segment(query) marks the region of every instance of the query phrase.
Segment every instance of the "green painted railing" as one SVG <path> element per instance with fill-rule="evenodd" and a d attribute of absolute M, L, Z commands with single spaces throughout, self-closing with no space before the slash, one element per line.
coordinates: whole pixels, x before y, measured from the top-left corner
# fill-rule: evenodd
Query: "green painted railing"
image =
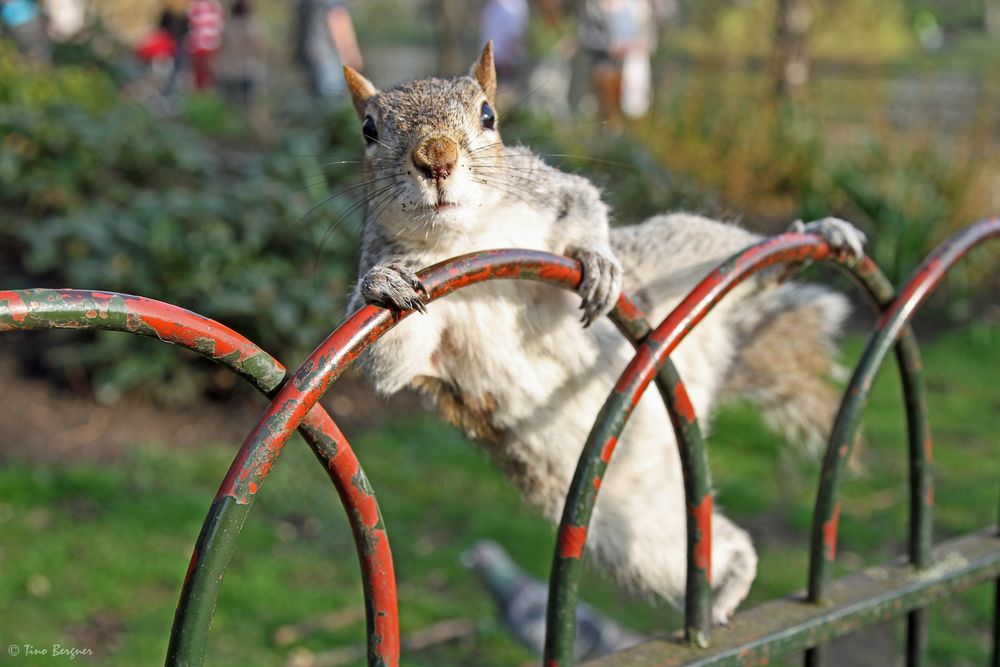
<path fill-rule="evenodd" d="M 655 329 L 631 300 L 623 295 L 610 317 L 638 351 L 595 421 L 569 492 L 552 563 L 545 667 L 572 665 L 578 581 L 591 512 L 617 439 L 639 397 L 653 381 L 667 407 L 680 450 L 688 513 L 688 577 L 684 640 L 655 640 L 592 665 L 762 665 L 781 654 L 804 650 L 806 665 L 823 665 L 825 642 L 894 616 L 908 615 L 907 665 L 924 665 L 927 643 L 927 604 L 964 588 L 992 581 L 997 586 L 992 667 L 1000 667 L 1000 530 L 995 528 L 934 546 L 931 533 L 933 504 L 932 447 L 918 349 L 908 323 L 948 270 L 975 246 L 1000 234 L 1000 218 L 967 227 L 937 248 L 896 295 L 877 267 L 866 257 L 857 263 L 813 234 L 788 234 L 767 239 L 733 257 L 707 276 Z M 738 614 L 730 628 L 709 628 L 712 493 L 706 448 L 684 386 L 668 355 L 732 287 L 779 262 L 827 261 L 850 275 L 881 314 L 847 388 L 826 450 L 815 507 L 807 595 L 774 601 Z M 291 434 L 298 428 L 329 475 L 351 521 L 361 568 L 367 616 L 369 666 L 395 667 L 400 661 L 397 599 L 391 550 L 374 494 L 344 435 L 317 401 L 363 350 L 410 313 L 394 313 L 372 306 L 363 307 L 327 338 L 289 379 L 283 366 L 252 343 L 222 325 L 172 305 L 122 294 L 75 290 L 0 291 L 0 331 L 62 328 L 118 330 L 149 336 L 192 349 L 232 370 L 273 400 L 237 454 L 213 502 L 193 552 L 178 605 L 166 661 L 168 665 L 203 665 L 211 620 L 236 541 L 257 492 Z M 856 435 L 872 381 L 890 348 L 894 348 L 902 380 L 909 438 L 910 520 L 908 560 L 831 582 L 830 569 L 836 555 L 840 475 Z M 419 273 L 431 301 L 485 280 L 534 280 L 572 290 L 581 282 L 580 266 L 575 260 L 531 251 L 496 250 L 455 258 Z"/>

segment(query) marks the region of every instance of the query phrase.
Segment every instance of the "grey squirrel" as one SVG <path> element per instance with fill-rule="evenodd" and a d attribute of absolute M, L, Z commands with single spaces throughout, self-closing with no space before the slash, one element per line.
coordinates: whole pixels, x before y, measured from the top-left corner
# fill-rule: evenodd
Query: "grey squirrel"
<path fill-rule="evenodd" d="M 552 168 L 526 148 L 504 145 L 494 104 L 497 80 L 489 43 L 467 76 L 412 81 L 381 92 L 351 67 L 343 70 L 363 128 L 367 200 L 358 281 L 349 303 L 351 311 L 367 303 L 425 313 L 405 319 L 370 348 L 362 361 L 378 392 L 388 395 L 408 386 L 427 394 L 445 419 L 463 429 L 489 452 L 524 496 L 552 520 L 558 521 L 577 460 L 593 421 L 633 352 L 607 317 L 622 289 L 641 302 L 654 326 L 719 262 L 761 238 L 738 227 L 690 214 L 661 215 L 634 226 L 610 229 L 607 208 L 591 181 Z M 844 297 L 825 288 L 775 280 L 773 275 L 750 279 L 720 303 L 672 354 L 703 427 L 721 397 L 740 394 L 762 407 L 766 419 L 791 437 L 822 442 L 838 401 L 828 377 L 835 370 L 833 338 L 848 311 Z M 681 471 L 673 433 L 662 401 L 652 386 L 637 405 L 604 480 L 588 534 L 588 552 L 622 583 L 679 604 L 685 591 L 685 513 Z M 579 258 L 584 269 L 578 296 L 544 284 L 499 281 L 471 286 L 425 307 L 425 292 L 414 271 L 456 255 L 505 247 L 539 250 Z M 718 511 L 714 513 L 712 541 L 713 618 L 724 624 L 748 592 L 758 560 L 749 536 Z M 822 233 L 834 244 L 860 256 L 864 235 L 847 223 L 830 218 L 798 228 Z"/>

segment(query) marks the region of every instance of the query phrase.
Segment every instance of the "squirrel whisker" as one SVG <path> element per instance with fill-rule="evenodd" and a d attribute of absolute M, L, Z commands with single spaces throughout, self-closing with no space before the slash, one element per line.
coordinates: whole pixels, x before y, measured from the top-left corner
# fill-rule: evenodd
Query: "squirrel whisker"
<path fill-rule="evenodd" d="M 395 188 L 403 188 L 399 183 L 392 183 L 379 189 L 373 193 L 369 194 L 367 198 L 363 198 L 355 202 L 334 219 L 322 236 L 317 248 L 314 263 L 317 267 L 321 259 L 323 246 L 332 233 L 341 226 L 344 220 L 348 219 L 350 215 L 367 205 L 374 199 Z M 390 199 L 399 193 L 389 192 L 389 195 L 385 195 L 383 199 Z"/>
<path fill-rule="evenodd" d="M 302 222 L 313 213 L 326 204 L 344 195 L 356 193 L 373 184 L 379 182 L 392 178 L 396 178 L 403 174 L 401 171 L 393 174 L 389 174 L 369 179 L 360 183 L 353 185 L 331 194 L 323 198 L 312 206 L 307 212 L 288 228 L 292 229 Z M 318 183 L 313 184 L 300 187 L 295 189 L 290 192 L 306 189 Z"/>

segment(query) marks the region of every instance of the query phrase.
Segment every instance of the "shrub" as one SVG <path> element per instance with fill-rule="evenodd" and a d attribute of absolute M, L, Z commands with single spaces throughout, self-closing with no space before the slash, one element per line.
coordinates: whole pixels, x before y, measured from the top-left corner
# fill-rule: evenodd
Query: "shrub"
<path fill-rule="evenodd" d="M 19 67 L 13 54 L 4 53 L 0 70 L 0 207 L 0 245 L 17 246 L 15 273 L 4 277 L 6 287 L 61 285 L 135 293 L 177 304 L 226 323 L 281 358 L 291 359 L 307 352 L 342 318 L 344 298 L 352 278 L 355 222 L 329 227 L 350 204 L 336 199 L 323 205 L 331 193 L 351 182 L 355 169 L 323 167 L 325 160 L 356 152 L 355 118 L 346 111 L 333 111 L 305 130 L 292 130 L 273 153 L 224 151 L 189 128 L 154 117 L 141 106 L 121 99 L 107 76 L 96 70 L 66 67 L 43 73 Z M 74 335 L 43 351 L 41 363 L 54 372 L 89 373 L 99 396 L 111 399 L 119 393 L 140 386 L 168 400 L 207 387 L 211 377 L 195 365 L 177 363 L 175 352 L 163 346 L 147 346 L 142 356 L 126 353 L 134 344 L 130 337 Z M 294 115 L 289 124 L 294 128 L 302 117 Z"/>

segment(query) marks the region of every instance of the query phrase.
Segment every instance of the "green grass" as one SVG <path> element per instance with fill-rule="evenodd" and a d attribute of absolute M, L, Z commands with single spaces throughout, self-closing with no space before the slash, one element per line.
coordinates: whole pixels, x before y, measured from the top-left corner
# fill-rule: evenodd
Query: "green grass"
<path fill-rule="evenodd" d="M 58 465 L 6 464 L 0 472 L 0 624 L 0 652 L 6 644 L 62 645 L 93 649 L 97 655 L 81 662 L 106 665 L 144 665 L 161 663 L 178 593 L 194 539 L 231 456 L 230 448 L 173 451 L 161 445 L 141 444 L 112 465 L 67 461 Z M 475 618 L 476 638 L 405 657 L 407 665 L 521 665 L 535 659 L 507 637 L 483 588 L 458 562 L 461 551 L 478 538 L 498 538 L 524 567 L 541 578 L 546 575 L 554 540 L 554 529 L 528 509 L 482 455 L 460 435 L 426 414 L 395 419 L 352 438 L 383 507 L 397 564 L 403 635 L 449 617 Z M 259 496 L 241 535 L 211 632 L 207 664 L 282 665 L 293 648 L 276 646 L 271 637 L 278 627 L 362 603 L 351 537 L 335 492 L 300 440 L 290 444 Z M 924 348 L 938 479 L 937 539 L 996 523 L 1000 463 L 995 442 L 1000 426 L 995 378 L 1000 362 L 1000 330 L 981 327 L 940 336 Z M 749 604 L 801 589 L 805 581 L 807 536 L 818 464 L 775 443 L 750 410 L 736 406 L 721 413 L 712 431 L 710 454 L 721 506 L 754 533 L 761 555 L 761 570 Z M 866 415 L 865 470 L 845 483 L 840 558 L 842 571 L 902 554 L 905 537 L 905 448 L 898 382 L 891 367 L 881 374 Z M 984 664 L 988 650 L 991 591 L 982 586 L 934 608 L 931 654 L 937 665 Z M 598 577 L 587 576 L 582 597 L 639 630 L 676 629 L 680 616 L 673 610 L 625 595 Z M 295 645 L 316 652 L 363 642 L 363 621 L 336 630 L 316 632 Z M 862 341 L 850 341 L 847 362 L 856 357 Z"/>
<path fill-rule="evenodd" d="M 996 439 L 1000 429 L 1000 397 L 996 392 L 995 377 L 1000 365 L 1000 330 L 979 325 L 965 331 L 946 334 L 922 348 L 934 445 L 934 464 L 936 489 L 935 540 L 940 540 L 997 523 L 1000 464 Z M 720 504 L 739 522 L 754 528 L 764 516 L 768 529 L 763 536 L 756 535 L 762 565 L 748 604 L 803 588 L 808 564 L 808 537 L 819 467 L 796 457 L 759 427 L 759 418 L 748 409 L 737 407 L 719 414 L 711 444 L 711 461 Z M 865 414 L 862 469 L 844 481 L 837 570 L 841 573 L 906 554 L 907 509 L 905 419 L 898 376 L 891 360 L 880 372 Z M 988 655 L 992 589 L 981 586 L 934 607 L 931 624 L 931 654 L 934 664 L 950 666 L 984 664 Z M 844 360 L 854 364 L 864 340 L 854 338 L 847 346 Z"/>

